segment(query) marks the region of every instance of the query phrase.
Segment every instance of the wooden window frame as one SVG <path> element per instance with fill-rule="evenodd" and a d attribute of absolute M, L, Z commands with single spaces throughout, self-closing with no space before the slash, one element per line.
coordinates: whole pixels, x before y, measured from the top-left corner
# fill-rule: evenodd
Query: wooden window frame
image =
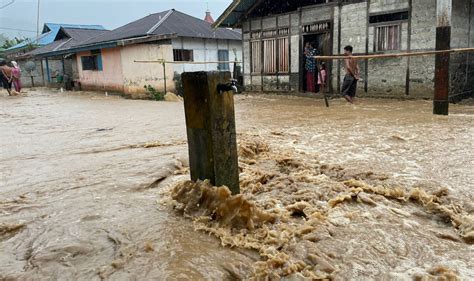
<path fill-rule="evenodd" d="M 250 66 L 251 70 L 251 74 L 273 75 L 286 74 L 290 73 L 290 58 L 291 54 L 290 45 L 290 26 L 281 26 L 276 29 L 260 30 L 254 30 L 250 32 L 250 41 L 249 39 L 251 62 Z M 268 41 L 273 41 L 274 47 L 274 61 L 272 62 L 274 71 L 273 73 L 270 69 L 266 68 L 266 59 L 265 42 Z M 282 70 L 281 57 L 280 43 L 282 39 L 286 39 L 286 69 Z M 254 51 L 254 44 L 260 44 L 257 48 L 259 50 L 257 57 Z M 255 69 L 255 59 L 259 59 L 258 65 L 260 69 Z M 272 36 L 263 36 L 267 34 Z"/>
<path fill-rule="evenodd" d="M 190 49 L 173 49 L 173 60 L 176 62 L 193 62 L 194 60 L 194 50 Z M 186 60 L 184 58 L 184 53 L 187 51 L 190 59 Z"/>
<path fill-rule="evenodd" d="M 90 55 L 83 56 L 79 57 L 81 58 L 81 65 L 82 71 L 103 71 L 103 67 L 102 56 L 100 50 L 98 51 L 92 51 Z M 85 60 L 91 60 L 91 68 L 87 67 L 85 67 Z"/>
<path fill-rule="evenodd" d="M 373 38 L 374 36 L 373 47 L 373 52 L 376 53 L 385 53 L 394 52 L 402 50 L 402 25 L 404 21 L 396 21 L 392 22 L 387 22 L 375 24 L 370 25 L 374 28 Z M 379 28 L 388 27 L 394 27 L 394 26 L 398 27 L 398 39 L 397 37 L 398 43 L 398 48 L 396 49 L 384 50 L 379 50 L 378 47 L 378 38 L 379 40 L 378 34 L 378 30 Z"/>

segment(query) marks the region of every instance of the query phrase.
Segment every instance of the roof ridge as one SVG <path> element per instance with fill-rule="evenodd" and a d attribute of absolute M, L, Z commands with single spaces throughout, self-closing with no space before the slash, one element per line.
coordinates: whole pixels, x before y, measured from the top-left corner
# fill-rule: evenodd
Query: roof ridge
<path fill-rule="evenodd" d="M 63 42 L 57 46 L 57 47 L 52 50 L 55 51 L 56 51 L 61 48 L 66 44 L 72 40 L 74 38 L 69 38 L 69 39 L 64 42 Z"/>
<path fill-rule="evenodd" d="M 174 9 L 170 9 L 155 25 L 146 32 L 147 36 L 148 35 L 152 33 L 165 21 L 166 21 L 171 14 L 175 11 Z"/>

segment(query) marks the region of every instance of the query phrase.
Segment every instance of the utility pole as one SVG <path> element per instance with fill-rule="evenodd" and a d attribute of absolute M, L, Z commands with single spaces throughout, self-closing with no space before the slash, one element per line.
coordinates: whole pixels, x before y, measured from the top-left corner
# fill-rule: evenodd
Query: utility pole
<path fill-rule="evenodd" d="M 450 53 L 436 54 L 435 71 L 435 88 L 433 110 L 434 115 L 449 115 L 449 95 L 450 79 L 449 75 L 450 61 Z M 451 47 L 451 29 L 452 7 L 452 0 L 437 0 L 437 5 L 436 9 L 437 13 L 436 44 L 436 50 L 449 50 Z"/>
<path fill-rule="evenodd" d="M 37 8 L 37 40 L 39 40 L 40 30 L 40 0 L 38 0 L 37 5 L 38 3 Z"/>

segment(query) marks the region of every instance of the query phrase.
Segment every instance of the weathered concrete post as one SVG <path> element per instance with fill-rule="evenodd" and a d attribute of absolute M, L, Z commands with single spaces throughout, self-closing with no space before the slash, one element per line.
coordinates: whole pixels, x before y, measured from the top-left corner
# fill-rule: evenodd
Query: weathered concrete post
<path fill-rule="evenodd" d="M 226 185 L 234 195 L 240 193 L 238 160 L 236 138 L 236 132 L 233 93 L 229 86 L 221 87 L 231 80 L 230 72 L 191 72 L 182 74 L 182 78 L 184 93 L 184 101 L 188 140 L 191 177 L 192 181 L 208 179 L 216 186 Z"/>
<path fill-rule="evenodd" d="M 449 115 L 449 92 L 450 80 L 449 75 L 450 53 L 436 54 L 435 71 L 435 89 L 434 98 L 433 113 L 437 115 Z M 452 0 L 437 0 L 437 17 L 436 40 L 436 50 L 450 50 L 451 34 L 451 24 L 452 4 Z"/>

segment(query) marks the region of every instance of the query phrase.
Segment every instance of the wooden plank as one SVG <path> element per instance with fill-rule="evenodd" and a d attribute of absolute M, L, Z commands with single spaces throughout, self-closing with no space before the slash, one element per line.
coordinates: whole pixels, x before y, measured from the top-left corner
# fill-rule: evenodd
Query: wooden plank
<path fill-rule="evenodd" d="M 452 4 L 452 0 L 437 0 L 437 17 L 436 40 L 436 50 L 441 52 L 436 54 L 435 69 L 435 87 L 433 105 L 433 114 L 438 115 L 449 115 L 449 91 L 450 79 L 449 75 L 450 61 L 450 53 L 445 50 L 450 50 L 451 44 L 451 26 Z"/>
<path fill-rule="evenodd" d="M 217 88 L 218 84 L 230 81 L 231 77 L 230 72 L 190 72 L 182 74 L 182 78 L 184 91 L 184 102 L 189 150 L 189 155 L 191 178 L 193 181 L 209 179 L 213 185 L 218 186 L 226 185 L 235 194 L 240 193 L 239 182 L 239 176 L 235 120 L 233 92 L 218 93 Z"/>
<path fill-rule="evenodd" d="M 364 55 L 344 56 L 346 55 L 324 56 L 315 56 L 314 59 L 327 60 L 343 60 L 348 58 L 352 58 L 357 60 L 370 59 L 396 58 L 403 57 L 427 56 L 432 55 L 454 53 L 470 52 L 474 52 L 474 48 L 458 48 L 456 49 L 442 50 L 430 51 L 416 52 L 396 53 L 384 54 Z"/>

